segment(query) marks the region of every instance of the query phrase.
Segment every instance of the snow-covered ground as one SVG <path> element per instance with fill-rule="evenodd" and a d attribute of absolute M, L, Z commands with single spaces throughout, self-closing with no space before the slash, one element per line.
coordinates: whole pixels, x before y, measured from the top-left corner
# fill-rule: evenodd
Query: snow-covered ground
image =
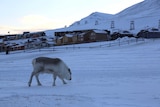
<path fill-rule="evenodd" d="M 87 44 L 79 45 L 71 45 L 72 48 L 56 47 L 53 52 L 48 50 L 44 51 L 35 51 L 33 52 L 29 51 L 17 53 L 10 53 L 9 55 L 5 55 L 5 53 L 0 53 L 0 107 L 160 107 L 160 43 L 160 39 L 155 40 L 148 40 L 136 42 L 129 43 L 124 45 L 118 45 L 112 46 L 106 45 L 106 42 L 91 43 Z M 32 69 L 31 60 L 37 56 L 58 57 L 63 59 L 72 70 L 72 81 L 67 81 L 66 85 L 62 84 L 61 80 L 57 79 L 55 88 L 52 85 L 53 80 L 52 75 L 46 74 L 40 75 L 40 79 L 42 83 L 42 86 L 37 86 L 35 78 L 33 80 L 32 86 L 30 87 L 27 86 L 28 82 Z M 75 48 L 80 46 L 88 48 Z M 102 47 L 96 47 L 96 45 L 100 46 Z M 92 48 L 88 47 L 92 46 Z"/>

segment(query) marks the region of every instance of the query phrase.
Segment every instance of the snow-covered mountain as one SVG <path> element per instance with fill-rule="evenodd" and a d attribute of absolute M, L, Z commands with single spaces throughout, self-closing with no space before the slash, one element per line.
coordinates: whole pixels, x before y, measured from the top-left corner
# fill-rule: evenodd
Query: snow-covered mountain
<path fill-rule="evenodd" d="M 79 25 L 77 26 L 82 25 L 92 24 L 95 25 L 102 24 L 105 20 L 109 19 L 114 15 L 110 14 L 102 13 L 98 12 L 94 12 L 92 13 L 88 16 L 84 18 L 79 21 L 77 21 L 70 26 L 76 26 Z"/>
<path fill-rule="evenodd" d="M 144 17 L 151 17 L 156 16 L 160 14 L 160 0 L 146 0 L 142 2 L 141 2 L 130 7 L 125 9 L 125 10 L 122 11 L 115 15 L 117 17 L 131 18 L 132 19 Z"/>
<path fill-rule="evenodd" d="M 158 28 L 159 24 L 160 16 L 160 0 L 145 0 L 145 1 L 138 3 L 132 6 L 127 8 L 120 12 L 114 15 L 110 14 L 103 13 L 97 12 L 95 12 L 86 17 L 81 19 L 82 20 L 77 21 L 69 26 L 69 27 L 61 29 L 57 29 L 60 30 L 72 30 L 89 29 L 107 29 L 112 31 L 114 29 L 111 29 L 111 22 L 114 21 L 114 25 L 115 29 L 128 30 L 130 29 L 130 25 L 131 21 L 134 21 L 135 30 L 132 30 L 132 32 L 136 32 L 136 33 L 140 31 L 140 30 L 145 28 L 152 27 Z"/>

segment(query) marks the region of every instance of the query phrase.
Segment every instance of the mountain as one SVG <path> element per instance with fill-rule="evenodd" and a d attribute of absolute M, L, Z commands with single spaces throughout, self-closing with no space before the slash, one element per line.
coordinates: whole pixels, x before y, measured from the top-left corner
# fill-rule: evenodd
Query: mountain
<path fill-rule="evenodd" d="M 97 12 L 95 12 L 93 13 L 88 16 L 84 18 L 79 21 L 77 21 L 70 26 L 84 25 L 91 24 L 91 22 L 94 26 L 97 22 L 97 24 L 102 24 L 105 20 L 109 19 L 114 15 L 110 14 L 103 13 Z"/>
<path fill-rule="evenodd" d="M 107 29 L 111 31 L 113 31 L 116 29 L 125 30 L 129 30 L 131 21 L 134 21 L 135 30 L 132 30 L 133 33 L 138 33 L 141 29 L 150 28 L 158 28 L 160 25 L 160 0 L 145 0 L 145 1 L 138 3 L 132 6 L 127 8 L 120 12 L 114 15 L 105 13 L 95 12 L 86 17 L 81 19 L 81 20 L 75 22 L 68 27 L 54 30 L 57 31 L 65 31 L 76 30 L 93 29 Z M 114 29 L 111 29 L 111 22 L 114 22 Z"/>
<path fill-rule="evenodd" d="M 160 14 L 160 0 L 146 0 L 142 2 L 141 2 L 130 7 L 125 9 L 114 16 L 119 17 L 123 17 L 127 18 L 126 17 L 134 19 L 134 18 L 147 17 L 151 17 L 156 16 Z"/>
<path fill-rule="evenodd" d="M 160 0 L 145 0 L 145 1 L 138 3 L 132 6 L 127 8 L 120 12 L 114 15 L 97 12 L 95 12 L 84 18 L 78 21 L 77 21 L 71 25 L 67 28 L 68 30 L 71 29 L 91 29 L 89 28 L 107 29 L 111 30 L 111 21 L 115 21 L 114 22 L 115 29 L 123 29 L 127 30 L 130 29 L 130 25 L 131 21 L 134 21 L 135 28 L 135 32 L 139 32 L 138 31 L 147 27 L 153 27 L 157 28 L 159 24 L 160 16 Z"/>

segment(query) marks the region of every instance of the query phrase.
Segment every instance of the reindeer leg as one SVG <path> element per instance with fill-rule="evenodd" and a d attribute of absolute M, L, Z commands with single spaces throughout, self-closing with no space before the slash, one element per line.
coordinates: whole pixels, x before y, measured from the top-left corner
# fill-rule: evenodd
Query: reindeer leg
<path fill-rule="evenodd" d="M 39 74 L 37 74 L 35 75 L 37 82 L 38 86 L 41 86 L 41 84 L 38 77 L 39 77 Z"/>
<path fill-rule="evenodd" d="M 63 80 L 65 79 L 61 79 L 63 83 L 64 84 L 68 84 Z"/>
<path fill-rule="evenodd" d="M 57 76 L 62 80 L 63 84 L 67 84 L 63 78 L 62 76 Z"/>
<path fill-rule="evenodd" d="M 36 73 L 32 72 L 29 80 L 28 85 L 30 88 L 32 81 L 32 79 L 35 74 Z"/>
<path fill-rule="evenodd" d="M 57 75 L 53 74 L 53 86 L 55 86 L 55 82 L 57 77 Z"/>
<path fill-rule="evenodd" d="M 62 84 L 67 84 L 63 78 L 59 77 L 62 81 L 64 83 Z"/>

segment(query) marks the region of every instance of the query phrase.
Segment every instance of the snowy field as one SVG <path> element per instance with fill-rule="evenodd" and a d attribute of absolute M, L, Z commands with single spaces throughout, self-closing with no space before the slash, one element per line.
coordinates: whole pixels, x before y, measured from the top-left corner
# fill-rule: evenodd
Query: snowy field
<path fill-rule="evenodd" d="M 5 53 L 0 53 L 0 107 L 160 107 L 160 39 L 155 40 L 149 40 L 141 41 L 137 43 L 131 43 L 119 46 L 105 46 L 105 42 L 93 43 L 85 44 L 81 45 L 87 47 L 91 46 L 102 45 L 102 47 L 86 48 L 70 48 L 58 49 L 58 47 L 53 51 L 42 51 L 14 53 L 10 53 L 9 55 L 5 55 Z M 66 85 L 62 84 L 61 80 L 57 78 L 56 86 L 52 86 L 53 78 L 52 80 L 52 75 L 46 74 L 40 75 L 40 80 L 43 86 L 38 86 L 34 77 L 33 82 L 31 87 L 27 86 L 30 75 L 32 71 L 32 67 L 31 63 L 32 59 L 39 56 L 56 57 L 62 58 L 71 69 L 72 71 L 72 81 L 67 81 Z M 77 47 L 75 45 L 70 47 Z"/>

